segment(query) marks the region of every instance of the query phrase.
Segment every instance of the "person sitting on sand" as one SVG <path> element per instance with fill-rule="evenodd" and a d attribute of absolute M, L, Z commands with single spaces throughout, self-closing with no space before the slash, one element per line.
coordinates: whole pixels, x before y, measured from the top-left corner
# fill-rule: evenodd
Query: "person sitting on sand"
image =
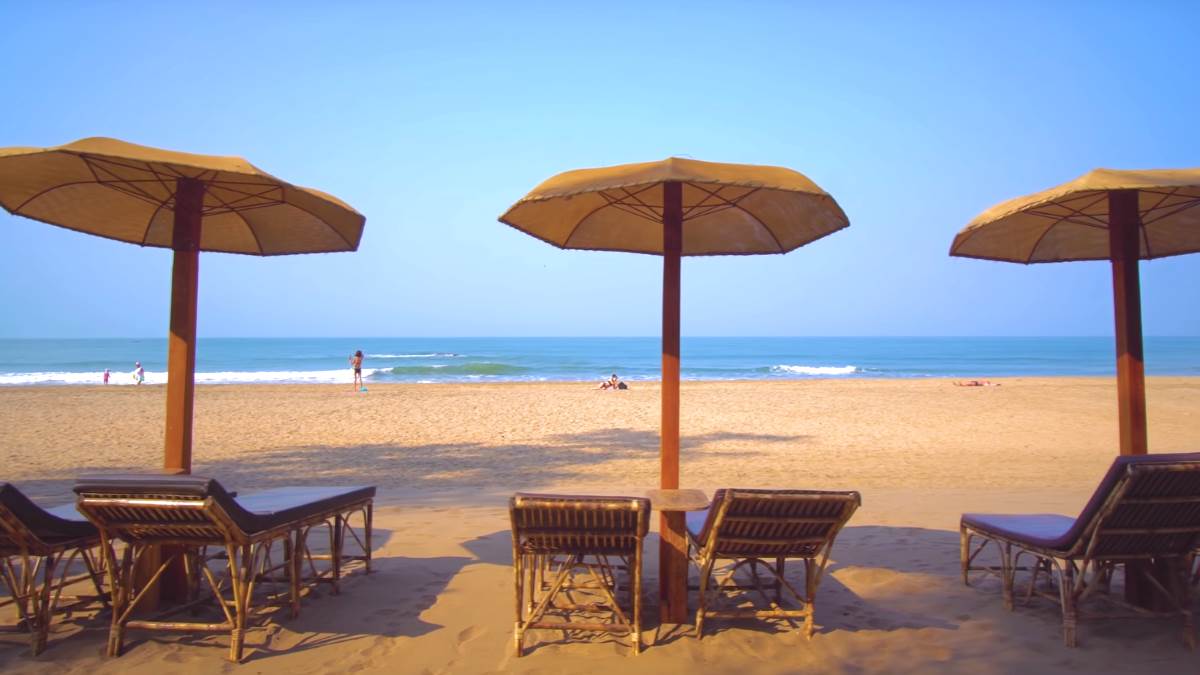
<path fill-rule="evenodd" d="M 957 381 L 953 383 L 956 386 L 974 387 L 997 386 L 1001 385 L 998 383 L 992 383 L 987 380 L 970 380 L 961 382 Z"/>
<path fill-rule="evenodd" d="M 613 373 L 609 379 L 602 381 L 598 388 L 602 390 L 613 389 L 617 389 L 621 383 L 616 373 Z"/>

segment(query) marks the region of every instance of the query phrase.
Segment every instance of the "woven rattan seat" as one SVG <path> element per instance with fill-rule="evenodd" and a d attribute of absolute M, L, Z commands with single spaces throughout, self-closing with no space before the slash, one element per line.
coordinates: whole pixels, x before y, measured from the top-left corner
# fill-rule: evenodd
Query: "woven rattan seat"
<path fill-rule="evenodd" d="M 370 571 L 371 525 L 375 487 L 281 487 L 235 497 L 214 479 L 192 476 L 134 475 L 79 479 L 75 486 L 79 510 L 98 527 L 114 592 L 114 613 L 107 652 L 115 657 L 123 650 L 125 629 L 231 631 L 230 660 L 240 661 L 256 581 L 288 583 L 288 604 L 293 615 L 299 614 L 302 583 L 329 583 L 336 594 L 344 562 L 360 559 Z M 206 582 L 226 621 L 205 623 L 132 619 L 133 612 L 176 558 L 182 560 L 188 573 L 189 604 L 197 604 L 201 582 Z M 308 547 L 308 534 L 312 528 L 328 528 L 329 554 L 316 556 Z M 149 580 L 138 583 L 135 572 L 140 559 L 153 560 L 160 550 L 164 552 Z M 347 533 L 362 547 L 361 555 L 347 555 L 344 550 Z M 112 545 L 118 539 L 126 543 L 122 559 L 117 561 Z M 282 561 L 276 565 L 271 552 L 276 544 L 282 545 Z M 354 516 L 361 516 L 361 539 L 349 523 Z M 225 577 L 218 579 L 208 567 L 214 562 Z M 315 560 L 329 560 L 328 569 L 316 570 Z M 230 587 L 234 599 L 224 597 Z"/>
<path fill-rule="evenodd" d="M 723 489 L 717 491 L 707 511 L 689 514 L 688 527 L 693 562 L 699 570 L 699 600 L 696 618 L 696 635 L 702 638 L 705 618 L 756 618 L 803 619 L 806 637 L 811 637 L 814 631 L 815 596 L 836 536 L 862 502 L 858 492 L 833 492 L 793 490 Z M 772 592 L 773 602 L 767 607 L 720 609 L 715 606 L 722 594 L 735 594 L 743 591 L 753 591 L 765 598 L 768 590 Z M 801 593 L 784 577 L 787 559 L 802 559 L 805 570 L 805 591 Z M 715 566 L 722 561 L 732 563 L 723 572 L 722 578 L 710 589 Z M 799 604 L 799 608 L 784 608 L 783 589 Z M 749 573 L 749 581 L 738 581 L 734 576 L 739 572 Z M 770 580 L 760 576 L 760 570 L 770 574 Z"/>
<path fill-rule="evenodd" d="M 516 603 L 515 639 L 517 656 L 523 655 L 525 632 L 535 629 L 605 632 L 630 635 L 635 654 L 641 650 L 641 576 L 643 541 L 648 530 L 650 503 L 645 498 L 518 494 L 510 499 Z M 623 609 L 618 599 L 622 585 L 628 590 L 629 602 Z"/>
<path fill-rule="evenodd" d="M 1013 609 L 1016 572 L 1031 572 L 1027 601 L 1034 595 L 1051 595 L 1062 606 L 1064 643 L 1075 647 L 1080 601 L 1100 588 L 1106 590 L 1118 563 L 1126 563 L 1126 584 L 1131 583 L 1130 573 L 1140 575 L 1170 608 L 1169 613 L 1183 616 L 1185 641 L 1194 647 L 1187 567 L 1200 543 L 1200 453 L 1160 454 L 1117 457 L 1077 518 L 1053 514 L 1016 515 L 998 514 L 964 514 L 960 523 L 962 579 L 968 585 L 973 570 L 999 574 L 1005 607 Z M 1000 566 L 975 565 L 977 557 L 992 544 L 999 555 Z M 1039 578 L 1057 584 L 1057 591 L 1051 594 L 1038 590 Z M 1167 585 L 1147 571 L 1151 565 L 1168 576 Z M 1022 566 L 1023 556 L 1032 562 Z"/>
<path fill-rule="evenodd" d="M 31 652 L 35 656 L 46 648 L 51 619 L 56 609 L 62 609 L 61 600 L 68 600 L 74 605 L 98 601 L 107 607 L 109 595 L 102 589 L 102 559 L 99 553 L 100 538 L 97 529 L 70 504 L 52 508 L 41 508 L 10 483 L 0 483 L 0 558 L 3 562 L 2 577 L 10 598 L 0 601 L 0 605 L 15 604 L 20 623 L 18 627 L 31 633 Z M 97 595 L 66 598 L 62 594 L 66 586 L 89 579 Z M 74 576 L 70 574 L 72 565 L 77 559 L 83 564 L 84 572 Z"/>

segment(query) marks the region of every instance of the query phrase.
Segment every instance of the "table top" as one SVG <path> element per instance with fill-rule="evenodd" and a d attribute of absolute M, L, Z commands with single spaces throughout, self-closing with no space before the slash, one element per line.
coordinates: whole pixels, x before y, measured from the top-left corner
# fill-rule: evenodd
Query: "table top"
<path fill-rule="evenodd" d="M 707 509 L 709 505 L 709 500 L 707 496 L 702 490 L 694 489 L 651 489 L 645 491 L 646 496 L 651 502 L 652 509 L 664 512 L 698 511 Z"/>

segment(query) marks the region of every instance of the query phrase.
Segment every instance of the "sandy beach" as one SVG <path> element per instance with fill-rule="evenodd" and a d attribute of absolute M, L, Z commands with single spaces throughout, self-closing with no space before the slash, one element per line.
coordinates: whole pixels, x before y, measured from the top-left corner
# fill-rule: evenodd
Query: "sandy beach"
<path fill-rule="evenodd" d="M 353 393 L 348 385 L 202 386 L 196 394 L 194 471 L 241 490 L 296 484 L 378 485 L 376 574 L 352 576 L 339 598 L 317 593 L 297 620 L 276 617 L 248 632 L 246 665 L 225 663 L 227 637 L 134 633 L 125 657 L 103 658 L 107 621 L 76 613 L 55 627 L 47 652 L 29 659 L 23 636 L 0 635 L 0 667 L 9 672 L 281 672 L 479 673 L 484 672 L 795 672 L 1195 672 L 1199 657 L 1182 646 L 1174 620 L 1120 620 L 1083 623 L 1078 650 L 1062 647 L 1057 608 L 1048 601 L 1006 612 L 995 579 L 967 588 L 958 580 L 958 517 L 963 511 L 1077 512 L 1116 453 L 1116 396 L 1112 377 L 1098 378 L 1006 378 L 996 387 L 962 388 L 942 379 L 684 383 L 682 391 L 682 481 L 685 487 L 785 487 L 859 490 L 865 502 L 835 545 L 830 573 L 817 598 L 817 633 L 810 642 L 782 623 L 721 624 L 701 642 L 680 632 L 648 630 L 650 648 L 635 658 L 620 639 L 562 641 L 561 634 L 534 633 L 535 650 L 519 661 L 511 655 L 511 574 L 506 499 L 515 490 L 637 494 L 658 484 L 658 386 L 640 383 L 628 392 L 600 392 L 586 384 L 372 385 L 368 393 Z M 166 390 L 156 387 L 0 388 L 0 457 L 5 478 L 48 505 L 68 501 L 74 476 L 159 466 Z M 1158 376 L 1148 380 L 1150 447 L 1153 452 L 1195 451 L 1200 423 L 1200 379 Z M 646 574 L 650 598 L 657 583 L 652 534 Z"/>

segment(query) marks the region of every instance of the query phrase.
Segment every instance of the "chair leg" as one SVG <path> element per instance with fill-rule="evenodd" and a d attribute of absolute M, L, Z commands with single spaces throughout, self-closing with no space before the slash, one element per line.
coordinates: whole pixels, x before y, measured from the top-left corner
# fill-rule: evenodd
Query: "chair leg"
<path fill-rule="evenodd" d="M 698 607 L 696 617 L 696 636 L 698 640 L 703 639 L 703 626 L 707 605 L 708 596 L 707 589 L 711 576 L 712 568 L 715 561 L 712 559 L 703 561 L 700 570 L 698 601 Z"/>
<path fill-rule="evenodd" d="M 1063 637 L 1065 646 L 1073 648 L 1077 646 L 1076 634 L 1077 612 L 1074 585 L 1074 568 L 1072 563 L 1068 561 L 1061 566 L 1060 573 L 1059 586 L 1063 617 Z"/>
<path fill-rule="evenodd" d="M 1001 562 L 1002 593 L 1003 603 L 1005 608 L 1010 611 L 1014 611 L 1014 590 L 1015 584 L 1016 566 L 1012 556 L 1012 549 L 1011 544 L 1005 543 L 1001 544 L 997 542 L 997 546 L 1000 550 Z M 1036 580 L 1036 576 L 1031 581 L 1031 585 Z"/>
<path fill-rule="evenodd" d="M 523 586 L 525 572 L 524 568 L 525 556 L 514 546 L 513 554 L 515 605 L 514 637 L 515 645 L 515 655 L 519 657 L 523 656 L 523 613 L 525 602 L 525 590 Z"/>
<path fill-rule="evenodd" d="M 111 541 L 102 537 L 102 544 L 112 597 L 112 618 L 106 652 L 107 656 L 114 657 L 122 654 L 125 623 L 128 619 L 125 615 L 132 592 L 132 569 L 136 545 L 130 543 L 125 546 L 121 562 L 117 563 Z"/>
<path fill-rule="evenodd" d="M 961 575 L 964 585 L 970 586 L 968 575 L 970 556 L 970 544 L 972 536 L 965 526 L 960 526 L 960 561 Z"/>
<path fill-rule="evenodd" d="M 54 574 L 61 555 L 50 555 L 44 557 L 42 566 L 43 580 L 41 584 L 30 589 L 36 593 L 33 599 L 33 617 L 31 650 L 33 655 L 38 655 L 45 649 L 48 639 L 49 626 L 52 614 L 51 597 L 54 584 Z"/>
<path fill-rule="evenodd" d="M 642 577 L 642 544 L 640 540 L 635 554 L 632 575 L 633 615 L 633 627 L 632 636 L 634 654 L 640 654 L 642 649 L 641 636 L 642 591 L 641 587 Z"/>
<path fill-rule="evenodd" d="M 365 509 L 364 521 L 365 567 L 365 572 L 370 575 L 372 567 L 372 539 L 373 517 L 373 502 L 368 502 Z"/>
<path fill-rule="evenodd" d="M 782 607 L 782 580 L 785 573 L 785 567 L 786 559 L 783 557 L 777 557 L 775 569 L 774 598 L 776 605 Z"/>
<path fill-rule="evenodd" d="M 814 620 L 815 608 L 815 599 L 817 583 L 816 570 L 816 561 L 810 558 L 805 558 L 805 592 L 806 596 L 805 601 L 805 618 L 804 631 L 806 639 L 811 639 L 815 632 Z"/>

